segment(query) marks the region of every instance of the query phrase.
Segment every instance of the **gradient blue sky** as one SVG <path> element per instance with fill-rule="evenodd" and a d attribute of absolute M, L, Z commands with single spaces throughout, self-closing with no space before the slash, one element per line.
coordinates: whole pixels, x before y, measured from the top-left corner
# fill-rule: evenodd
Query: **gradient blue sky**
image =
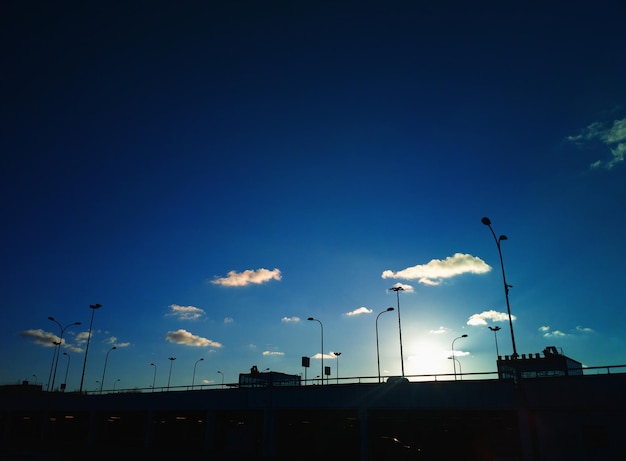
<path fill-rule="evenodd" d="M 490 216 L 495 232 L 509 237 L 502 244 L 518 353 L 535 353 L 552 344 L 588 366 L 626 363 L 624 267 L 626 112 L 626 5 L 621 0 L 593 2 L 440 2 L 2 2 L 1 182 L 2 242 L 0 384 L 35 378 L 46 385 L 59 328 L 48 316 L 65 325 L 79 320 L 83 325 L 67 328 L 62 350 L 71 356 L 67 389 L 78 389 L 92 304 L 104 305 L 96 313 L 84 388 L 96 389 L 110 347 L 105 387 L 131 388 L 151 386 L 156 363 L 156 386 L 167 385 L 169 357 L 173 357 L 171 385 L 189 385 L 197 359 L 196 383 L 228 382 L 252 367 L 302 374 L 301 357 L 320 353 L 320 325 L 306 320 L 311 315 L 324 323 L 324 354 L 340 351 L 340 376 L 376 376 L 375 317 L 397 300 L 390 288 L 399 284 L 406 374 L 451 373 L 450 349 L 453 338 L 468 334 L 454 345 L 464 372 L 495 371 L 495 339 L 488 326 L 502 326 L 497 338 L 502 356 L 512 352 L 497 247 L 481 217 Z M 384 376 L 400 374 L 397 313 L 386 313 L 379 318 L 381 365 Z M 67 356 L 60 357 L 57 385 L 66 370 Z M 319 374 L 319 360 L 313 359 L 308 378 Z"/>

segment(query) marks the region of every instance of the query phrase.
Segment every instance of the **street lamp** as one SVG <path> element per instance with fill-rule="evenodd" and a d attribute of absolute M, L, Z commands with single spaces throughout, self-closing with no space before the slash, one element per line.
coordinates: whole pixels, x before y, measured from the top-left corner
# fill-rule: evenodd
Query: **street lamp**
<path fill-rule="evenodd" d="M 405 289 L 400 286 L 396 286 L 389 289 L 396 292 L 397 298 L 398 321 L 399 335 L 400 349 L 401 361 L 401 365 L 402 377 L 406 376 L 405 375 L 404 369 L 403 354 L 402 339 L 401 322 L 400 309 L 399 296 L 399 292 Z"/>
<path fill-rule="evenodd" d="M 53 349 L 53 357 L 51 363 L 50 371 L 49 375 L 49 379 L 47 383 L 47 388 L 46 386 L 47 391 L 51 391 L 51 386 L 50 386 L 56 358 L 57 357 L 58 347 L 61 343 L 61 341 L 57 342 L 53 340 L 52 339 Z"/>
<path fill-rule="evenodd" d="M 492 331 L 494 332 L 495 343 L 496 349 L 496 353 L 498 359 L 499 357 L 498 345 L 497 336 L 497 332 L 502 328 L 498 326 L 493 327 L 489 326 L 488 328 Z"/>
<path fill-rule="evenodd" d="M 204 361 L 204 358 L 201 358 L 197 360 L 194 365 L 192 380 L 192 384 L 191 388 L 193 389 L 194 387 L 195 379 L 196 367 L 199 361 Z"/>
<path fill-rule="evenodd" d="M 323 386 L 324 382 L 324 342 L 323 325 L 321 321 L 312 317 L 310 317 L 306 320 L 312 321 L 316 321 L 320 324 L 321 328 L 321 383 Z"/>
<path fill-rule="evenodd" d="M 114 383 L 113 387 L 113 391 L 115 391 L 116 383 L 120 381 L 122 379 L 118 378 Z"/>
<path fill-rule="evenodd" d="M 378 326 L 378 320 L 380 316 L 381 315 L 387 312 L 393 311 L 395 309 L 392 307 L 388 307 L 386 310 L 379 313 L 376 318 L 376 344 L 377 358 L 378 380 L 379 384 L 381 381 L 380 367 L 379 352 L 379 347 Z"/>
<path fill-rule="evenodd" d="M 466 338 L 468 335 L 466 334 L 464 334 L 456 338 L 452 341 L 452 348 L 451 346 L 452 352 L 452 357 L 454 360 L 455 356 L 454 345 L 455 341 L 462 338 Z M 454 370 L 454 378 L 456 381 L 456 362 L 457 361 L 453 360 Z"/>
<path fill-rule="evenodd" d="M 168 379 L 167 390 L 169 391 L 170 386 L 170 382 L 172 369 L 173 361 L 177 359 L 174 357 L 169 357 L 168 360 L 170 360 L 170 364 L 169 371 Z"/>
<path fill-rule="evenodd" d="M 53 317 L 48 317 L 49 320 L 54 322 L 58 325 L 61 330 L 61 333 L 57 347 L 56 355 L 56 359 L 55 363 L 51 389 L 54 390 L 54 386 L 56 378 L 56 374 L 57 370 L 60 350 L 60 346 L 63 342 L 63 336 L 66 329 L 72 326 L 81 325 L 81 322 L 76 322 L 63 326 Z"/>
<path fill-rule="evenodd" d="M 462 379 L 462 372 L 461 363 L 456 357 L 452 356 L 447 358 L 453 360 L 453 363 L 458 363 L 461 376 L 461 381 Z M 456 378 L 456 373 L 455 375 L 455 380 Z"/>
<path fill-rule="evenodd" d="M 90 341 L 92 333 L 92 328 L 95 311 L 103 306 L 99 304 L 95 304 L 89 306 L 92 311 L 88 337 L 86 346 L 83 366 L 80 385 L 79 389 L 79 393 L 82 393 L 83 385 L 88 353 Z"/>
<path fill-rule="evenodd" d="M 71 359 L 70 360 L 70 356 L 67 352 L 63 352 L 63 355 L 67 356 L 67 363 L 65 377 L 64 383 L 65 391 L 67 388 L 67 381 L 70 363 Z"/>
<path fill-rule="evenodd" d="M 218 369 L 217 373 L 220 374 L 221 374 L 221 385 L 223 388 L 224 382 L 224 374 L 220 371 Z"/>
<path fill-rule="evenodd" d="M 338 360 L 340 355 L 341 355 L 341 352 L 333 352 L 333 354 L 336 358 L 337 362 L 336 381 L 338 385 L 339 379 L 339 364 Z"/>
<path fill-rule="evenodd" d="M 100 393 L 102 393 L 105 377 L 109 353 L 113 350 L 116 350 L 117 348 L 118 347 L 114 346 L 108 350 L 106 354 L 104 366 L 103 371 L 102 379 L 100 383 Z"/>
<path fill-rule="evenodd" d="M 518 357 L 514 335 L 511 312 L 510 308 L 509 299 L 508 295 L 511 285 L 507 284 L 504 267 L 502 254 L 501 249 L 501 240 L 507 240 L 506 235 L 500 235 L 497 239 L 495 233 L 492 228 L 490 219 L 487 217 L 483 217 L 481 220 L 482 223 L 488 227 L 492 234 L 498 250 L 501 265 L 507 310 L 509 320 L 512 344 L 513 352 L 512 358 L 517 359 Z"/>
<path fill-rule="evenodd" d="M 155 384 L 156 377 L 157 367 L 154 363 L 150 363 L 151 366 L 154 366 L 153 380 L 152 385 L 152 392 L 154 392 Z"/>

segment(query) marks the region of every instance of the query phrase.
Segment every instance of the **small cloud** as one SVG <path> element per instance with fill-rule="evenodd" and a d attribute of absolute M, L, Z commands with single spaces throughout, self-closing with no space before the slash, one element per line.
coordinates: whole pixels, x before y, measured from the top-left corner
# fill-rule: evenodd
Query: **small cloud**
<path fill-rule="evenodd" d="M 200 308 L 192 306 L 182 306 L 175 304 L 169 305 L 170 311 L 166 316 L 176 316 L 180 320 L 195 320 L 201 317 L 205 314 L 204 310 Z"/>
<path fill-rule="evenodd" d="M 262 268 L 255 270 L 246 270 L 240 273 L 233 271 L 228 272 L 226 277 L 216 277 L 211 283 L 223 286 L 232 287 L 237 287 L 246 286 L 252 284 L 260 284 L 268 282 L 272 280 L 282 280 L 281 270 L 277 269 L 270 270 Z"/>
<path fill-rule="evenodd" d="M 509 320 L 508 314 L 495 311 L 496 310 L 488 310 L 490 311 L 485 311 L 479 314 L 474 314 L 470 316 L 467 322 L 467 325 L 474 326 L 482 326 L 487 325 L 487 321 L 490 320 L 493 322 L 504 322 Z M 511 320 L 516 321 L 516 316 L 511 314 Z"/>
<path fill-rule="evenodd" d="M 550 327 L 548 326 L 540 326 L 538 330 L 542 332 L 545 332 L 550 331 Z"/>
<path fill-rule="evenodd" d="M 439 329 L 435 330 L 431 330 L 430 329 L 429 334 L 441 334 L 446 333 L 447 330 L 442 326 L 440 326 Z"/>
<path fill-rule="evenodd" d="M 543 336 L 547 338 L 552 337 L 562 337 L 567 336 L 566 333 L 564 333 L 558 330 L 554 330 L 554 331 L 545 332 Z"/>
<path fill-rule="evenodd" d="M 448 257 L 444 260 L 433 259 L 426 264 L 413 266 L 396 272 L 389 270 L 385 270 L 382 274 L 382 278 L 392 278 L 410 280 L 416 279 L 423 284 L 432 286 L 439 285 L 445 279 L 468 273 L 479 274 L 485 273 L 490 271 L 492 268 L 479 258 L 466 254 L 457 253 L 452 256 Z"/>
<path fill-rule="evenodd" d="M 291 317 L 283 317 L 281 320 L 281 322 L 286 323 L 295 323 L 300 322 L 301 319 L 299 317 L 295 316 Z"/>
<path fill-rule="evenodd" d="M 584 147 L 593 142 L 600 142 L 606 146 L 611 156 L 608 160 L 597 160 L 590 164 L 590 169 L 596 169 L 603 168 L 609 170 L 618 164 L 623 163 L 626 152 L 626 118 L 619 120 L 614 120 L 612 125 L 607 127 L 606 123 L 600 122 L 595 122 L 589 125 L 584 129 L 578 135 L 566 137 L 566 141 L 576 144 L 579 147 Z"/>
<path fill-rule="evenodd" d="M 576 329 L 577 332 L 588 333 L 593 333 L 594 331 L 593 329 L 585 327 L 579 326 L 577 326 Z"/>
<path fill-rule="evenodd" d="M 252 350 L 255 350 L 257 347 L 257 345 L 251 343 L 251 344 L 248 345 L 248 348 Z"/>
<path fill-rule="evenodd" d="M 351 316 L 353 316 L 365 314 L 370 314 L 374 311 L 371 309 L 369 309 L 365 307 L 360 307 L 350 312 L 348 312 L 344 315 Z"/>
<path fill-rule="evenodd" d="M 166 340 L 172 343 L 190 346 L 199 347 L 210 347 L 221 348 L 222 344 L 193 334 L 183 329 L 180 329 L 176 331 L 166 333 Z"/>
<path fill-rule="evenodd" d="M 323 358 L 326 359 L 335 359 L 335 356 L 333 355 L 327 354 L 323 354 Z M 318 353 L 310 357 L 312 359 L 320 359 L 322 358 L 322 354 Z"/>
<path fill-rule="evenodd" d="M 451 356 L 458 357 L 462 357 L 470 355 L 470 352 L 463 351 L 459 350 L 455 350 L 453 351 L 449 351 L 448 356 L 449 357 L 453 357 Z"/>
<path fill-rule="evenodd" d="M 230 324 L 234 323 L 234 319 L 230 317 L 225 317 L 223 321 L 224 324 Z"/>
<path fill-rule="evenodd" d="M 285 354 L 284 352 L 272 351 L 263 351 L 262 354 L 264 356 L 284 356 Z"/>
<path fill-rule="evenodd" d="M 111 336 L 105 340 L 105 343 L 118 348 L 122 348 L 130 346 L 130 342 L 121 342 L 123 343 L 118 342 L 118 341 L 117 337 L 113 336 Z"/>
<path fill-rule="evenodd" d="M 27 339 L 36 344 L 42 345 L 46 347 L 53 347 L 60 342 L 66 342 L 56 335 L 52 333 L 46 332 L 41 329 L 31 329 L 29 330 L 20 331 L 18 334 L 21 337 Z"/>

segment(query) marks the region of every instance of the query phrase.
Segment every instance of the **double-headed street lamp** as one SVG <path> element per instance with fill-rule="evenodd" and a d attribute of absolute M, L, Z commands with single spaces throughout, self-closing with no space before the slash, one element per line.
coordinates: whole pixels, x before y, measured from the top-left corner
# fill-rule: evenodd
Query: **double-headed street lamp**
<path fill-rule="evenodd" d="M 85 372 L 90 341 L 92 334 L 92 328 L 95 311 L 103 306 L 100 304 L 95 304 L 89 306 L 92 311 L 91 319 L 85 352 L 84 360 L 81 378 L 79 390 L 79 393 L 82 393 Z"/>
<path fill-rule="evenodd" d="M 103 371 L 102 379 L 100 383 L 100 394 L 101 392 L 102 394 L 105 377 L 105 376 L 107 365 L 109 354 L 112 350 L 116 350 L 117 348 L 118 347 L 114 346 L 108 350 L 106 354 L 104 366 Z"/>
<path fill-rule="evenodd" d="M 378 326 L 378 318 L 383 314 L 387 312 L 393 311 L 395 309 L 392 307 L 388 307 L 386 310 L 379 313 L 376 318 L 376 343 L 377 359 L 378 381 L 380 384 L 381 380 L 380 366 L 379 351 L 379 347 Z"/>
<path fill-rule="evenodd" d="M 399 296 L 399 292 L 405 289 L 400 286 L 396 286 L 389 289 L 395 291 L 397 296 L 397 305 L 398 319 L 399 337 L 400 349 L 401 365 L 401 369 L 402 377 L 406 376 L 405 375 L 404 369 L 403 354 L 402 337 L 401 322 L 400 309 Z"/>
<path fill-rule="evenodd" d="M 514 335 L 511 312 L 510 308 L 509 299 L 508 293 L 511 286 L 507 283 L 505 273 L 502 254 L 501 249 L 501 241 L 509 239 L 505 235 L 501 235 L 497 237 L 491 226 L 491 220 L 487 217 L 483 217 L 481 220 L 482 223 L 488 227 L 492 234 L 498 250 L 501 266 L 504 288 L 507 310 L 509 321 L 513 352 L 512 357 L 513 359 L 517 359 L 518 357 Z"/>
<path fill-rule="evenodd" d="M 311 317 L 310 317 L 306 320 L 311 321 L 316 321 L 320 324 L 321 330 L 321 383 L 323 386 L 324 382 L 324 340 L 323 325 L 321 321 L 315 318 Z"/>
<path fill-rule="evenodd" d="M 52 379 L 52 383 L 51 388 L 49 385 L 49 389 L 54 390 L 54 386 L 56 378 L 56 374 L 57 370 L 59 357 L 60 353 L 60 347 L 63 342 L 63 336 L 66 329 L 72 326 L 81 325 L 81 322 L 76 322 L 63 326 L 53 317 L 48 317 L 49 320 L 54 322 L 60 327 L 61 333 L 57 344 L 56 351 L 56 358 L 54 367 L 54 371 Z"/>
<path fill-rule="evenodd" d="M 201 358 L 197 360 L 194 365 L 192 380 L 192 384 L 191 388 L 193 389 L 194 388 L 195 378 L 196 371 L 196 367 L 199 361 L 204 361 L 204 358 Z"/>
<path fill-rule="evenodd" d="M 456 338 L 452 341 L 451 351 L 452 353 L 451 357 L 453 360 L 454 376 L 455 382 L 456 380 L 456 359 L 455 355 L 454 346 L 455 341 L 462 338 L 466 338 L 468 335 L 466 334 L 464 334 Z"/>

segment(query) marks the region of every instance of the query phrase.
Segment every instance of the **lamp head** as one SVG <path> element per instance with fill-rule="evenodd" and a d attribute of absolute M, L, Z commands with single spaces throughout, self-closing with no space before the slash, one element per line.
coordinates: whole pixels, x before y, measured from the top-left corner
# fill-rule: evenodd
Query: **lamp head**
<path fill-rule="evenodd" d="M 312 321 L 316 319 L 312 317 L 310 317 L 306 319 L 309 321 Z"/>
<path fill-rule="evenodd" d="M 481 220 L 482 223 L 487 226 L 491 225 L 491 222 L 489 218 L 487 217 L 483 217 Z"/>
<path fill-rule="evenodd" d="M 55 321 L 55 318 L 50 316 L 49 315 L 48 320 Z"/>
<path fill-rule="evenodd" d="M 92 309 L 97 309 L 103 306 L 100 304 L 95 304 L 93 305 L 88 306 Z"/>
<path fill-rule="evenodd" d="M 168 360 L 172 361 L 177 359 L 174 357 L 169 357 Z"/>
<path fill-rule="evenodd" d="M 117 348 L 118 347 L 114 346 L 110 349 L 112 350 L 116 350 Z"/>
<path fill-rule="evenodd" d="M 200 358 L 199 361 L 204 361 L 204 358 Z"/>
<path fill-rule="evenodd" d="M 81 325 L 81 322 L 76 322 L 74 323 L 72 324 L 74 325 Z"/>
<path fill-rule="evenodd" d="M 500 235 L 498 239 L 499 241 L 506 240 L 508 239 L 506 235 Z"/>
<path fill-rule="evenodd" d="M 461 337 L 461 338 L 465 338 L 469 336 L 467 334 L 463 334 Z"/>
<path fill-rule="evenodd" d="M 391 311 L 395 310 L 394 307 L 389 307 L 385 310 L 387 311 Z"/>

